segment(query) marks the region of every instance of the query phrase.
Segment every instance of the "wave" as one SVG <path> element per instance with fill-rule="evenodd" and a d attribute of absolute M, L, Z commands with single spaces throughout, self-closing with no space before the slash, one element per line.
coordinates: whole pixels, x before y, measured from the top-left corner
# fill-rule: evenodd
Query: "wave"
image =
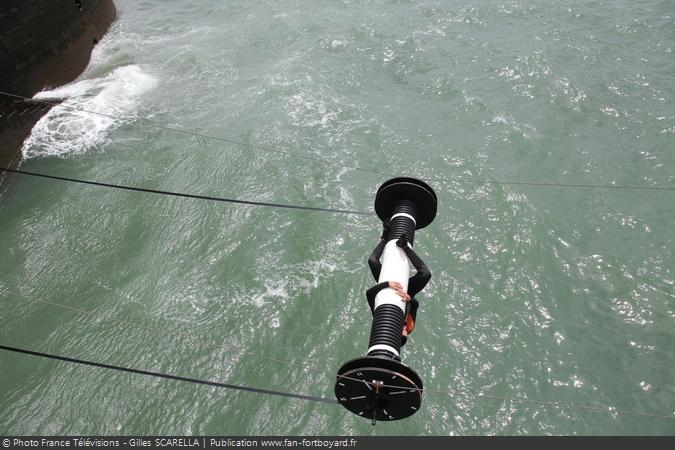
<path fill-rule="evenodd" d="M 108 133 L 122 124 L 133 120 L 143 94 L 157 86 L 157 78 L 146 72 L 137 65 L 127 65 L 116 69 L 104 77 L 82 80 L 51 90 L 40 92 L 34 96 L 34 100 L 62 100 L 60 104 L 54 107 L 36 123 L 31 134 L 23 144 L 22 151 L 24 159 L 51 156 L 65 156 L 82 154 L 93 148 L 100 147 L 108 142 Z"/>

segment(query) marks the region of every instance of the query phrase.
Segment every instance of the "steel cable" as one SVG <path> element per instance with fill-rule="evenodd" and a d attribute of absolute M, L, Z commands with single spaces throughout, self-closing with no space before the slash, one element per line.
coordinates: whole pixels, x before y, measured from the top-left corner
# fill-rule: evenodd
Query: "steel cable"
<path fill-rule="evenodd" d="M 493 180 L 487 180 L 441 177 L 422 177 L 428 181 L 435 181 L 452 183 L 515 186 L 599 189 L 637 190 L 652 191 L 675 191 L 675 187 L 661 186 L 643 186 L 608 184 L 568 183 L 525 181 Z M 316 162 L 337 166 L 342 168 L 364 172 L 388 178 L 397 176 L 370 168 L 366 168 L 354 165 L 348 165 L 322 158 L 304 155 L 280 149 L 238 141 L 233 139 L 204 134 L 189 130 L 166 126 L 147 118 L 139 118 L 155 128 L 200 138 L 242 146 L 254 149 L 269 151 Z M 32 102 L 38 102 L 71 110 L 93 114 L 108 118 L 119 119 L 119 116 L 64 105 L 58 101 L 54 101 L 32 98 L 0 90 L 1 95 Z"/>

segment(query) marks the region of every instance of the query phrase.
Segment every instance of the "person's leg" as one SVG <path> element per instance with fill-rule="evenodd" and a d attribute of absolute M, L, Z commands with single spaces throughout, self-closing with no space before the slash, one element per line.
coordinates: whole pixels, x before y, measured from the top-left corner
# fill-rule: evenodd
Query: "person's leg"
<path fill-rule="evenodd" d="M 378 281 L 382 266 L 380 259 L 386 244 L 385 240 L 382 238 L 371 254 L 368 259 L 368 263 L 372 274 L 375 280 Z"/>
<path fill-rule="evenodd" d="M 383 228 L 379 243 L 369 257 L 368 262 L 370 269 L 375 281 L 379 281 L 379 277 L 381 270 L 382 265 L 381 265 L 380 261 L 384 248 L 386 244 L 386 240 L 389 232 L 390 221 L 388 219 L 383 222 Z"/>
<path fill-rule="evenodd" d="M 397 246 L 403 249 L 411 263 L 417 271 L 415 275 L 409 279 L 408 288 L 408 293 L 413 297 L 423 289 L 431 278 L 431 274 L 427 266 L 415 252 L 407 240 L 407 237 L 404 233 L 397 242 Z"/>

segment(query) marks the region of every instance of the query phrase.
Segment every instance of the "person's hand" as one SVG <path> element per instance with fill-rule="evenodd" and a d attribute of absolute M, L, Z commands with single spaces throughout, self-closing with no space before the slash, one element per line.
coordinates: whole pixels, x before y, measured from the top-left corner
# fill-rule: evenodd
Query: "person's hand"
<path fill-rule="evenodd" d="M 407 237 L 405 233 L 403 233 L 397 241 L 396 244 L 399 247 L 403 249 L 404 248 L 409 245 L 408 242 Z"/>
<path fill-rule="evenodd" d="M 403 288 L 401 284 L 399 282 L 395 281 L 389 281 L 388 284 L 389 288 L 396 290 L 402 290 Z"/>
<path fill-rule="evenodd" d="M 389 287 L 394 290 L 396 294 L 400 297 L 402 301 L 406 302 L 411 300 L 411 298 L 407 292 L 405 291 L 400 283 L 395 281 L 390 281 L 389 283 Z"/>

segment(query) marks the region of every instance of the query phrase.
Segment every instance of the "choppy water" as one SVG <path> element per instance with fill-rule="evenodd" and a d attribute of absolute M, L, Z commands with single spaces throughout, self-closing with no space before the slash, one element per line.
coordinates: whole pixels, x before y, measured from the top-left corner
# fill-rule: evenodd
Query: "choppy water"
<path fill-rule="evenodd" d="M 420 372 L 428 391 L 420 412 L 406 421 L 373 426 L 336 406 L 198 386 L 0 352 L 0 434 L 166 434 L 675 434 L 675 321 L 674 192 L 459 183 L 452 179 L 523 181 L 549 183 L 675 187 L 674 6 L 670 0 L 598 1 L 213 1 L 118 0 L 119 20 L 96 50 L 90 67 L 74 84 L 39 95 L 68 99 L 42 120 L 25 144 L 22 169 L 84 179 L 244 199 L 354 209 L 371 209 L 374 192 L 386 177 L 352 169 L 358 167 L 430 180 L 441 201 L 437 221 L 418 234 L 416 245 L 434 274 L 422 296 L 418 324 L 403 359 Z M 375 218 L 221 204 L 76 185 L 13 175 L 5 184 L 0 198 L 1 344 L 149 370 L 307 394 L 331 396 L 335 370 L 346 360 L 365 353 L 371 320 L 363 293 L 371 283 L 365 262 L 381 231 Z M 251 146 L 177 133 L 145 121 L 245 143 Z M 557 406 L 482 398 L 477 395 L 566 404 Z M 663 418 L 619 414 L 615 410 L 634 410 L 667 416 Z M 569 404 L 598 408 L 604 411 L 573 408 Z"/>

